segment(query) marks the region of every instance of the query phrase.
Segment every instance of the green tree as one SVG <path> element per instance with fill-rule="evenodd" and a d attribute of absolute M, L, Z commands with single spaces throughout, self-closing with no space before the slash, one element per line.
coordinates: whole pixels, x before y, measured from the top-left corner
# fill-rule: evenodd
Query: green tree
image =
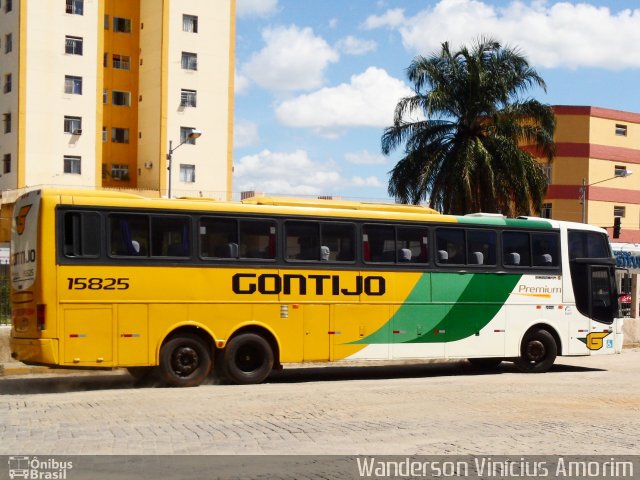
<path fill-rule="evenodd" d="M 429 57 L 416 56 L 407 70 L 408 78 L 414 86 L 415 95 L 401 99 L 395 109 L 393 126 L 386 128 L 381 139 L 383 153 L 387 155 L 404 144 L 404 155 L 392 169 L 388 187 L 389 194 L 404 203 L 419 203 L 428 199 L 429 206 L 444 213 L 461 214 L 480 211 L 502 213 L 509 216 L 539 213 L 547 186 L 547 179 L 543 169 L 531 154 L 519 147 L 526 146 L 551 162 L 553 158 L 555 119 L 552 108 L 530 98 L 522 99 L 523 94 L 532 87 L 546 88 L 544 81 L 517 49 L 504 47 L 493 39 L 479 38 L 470 49 L 463 47 L 452 53 L 448 42 L 443 43 L 440 52 Z"/>

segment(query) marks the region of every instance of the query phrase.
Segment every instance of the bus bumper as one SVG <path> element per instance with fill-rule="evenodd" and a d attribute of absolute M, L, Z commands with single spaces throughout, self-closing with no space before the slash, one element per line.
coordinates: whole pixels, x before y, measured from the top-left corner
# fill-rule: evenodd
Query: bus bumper
<path fill-rule="evenodd" d="M 11 338 L 10 345 L 12 358 L 27 364 L 36 364 L 53 365 L 58 364 L 58 339 L 31 339 Z"/>

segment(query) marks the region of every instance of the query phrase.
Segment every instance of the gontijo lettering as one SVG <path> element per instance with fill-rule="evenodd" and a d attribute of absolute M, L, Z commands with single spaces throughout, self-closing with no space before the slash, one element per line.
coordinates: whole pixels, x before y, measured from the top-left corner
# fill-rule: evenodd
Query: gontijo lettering
<path fill-rule="evenodd" d="M 294 294 L 305 295 L 309 293 L 317 295 L 334 295 L 355 296 L 363 294 L 370 296 L 381 296 L 385 294 L 386 290 L 385 278 L 381 276 L 357 276 L 347 284 L 339 275 L 310 274 L 306 275 L 298 274 L 269 274 L 237 273 L 232 277 L 232 288 L 234 293 L 245 295 L 259 293 L 265 295 L 283 294 L 288 295 Z"/>

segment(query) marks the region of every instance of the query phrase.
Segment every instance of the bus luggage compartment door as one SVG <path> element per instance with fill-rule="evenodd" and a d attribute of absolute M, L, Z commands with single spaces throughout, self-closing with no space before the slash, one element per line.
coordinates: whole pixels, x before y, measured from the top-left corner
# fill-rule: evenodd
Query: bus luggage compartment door
<path fill-rule="evenodd" d="M 65 365 L 92 366 L 111 366 L 113 361 L 113 318 L 111 306 L 93 305 L 83 305 L 79 306 L 63 306 L 63 313 L 64 325 L 61 346 L 64 352 L 62 356 Z"/>

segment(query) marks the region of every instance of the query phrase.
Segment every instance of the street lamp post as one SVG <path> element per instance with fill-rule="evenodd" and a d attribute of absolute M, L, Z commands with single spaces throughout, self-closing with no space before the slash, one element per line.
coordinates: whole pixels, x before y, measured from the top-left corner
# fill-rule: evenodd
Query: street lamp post
<path fill-rule="evenodd" d="M 174 151 L 182 145 L 186 143 L 191 140 L 194 140 L 198 138 L 202 135 L 202 131 L 195 129 L 191 129 L 191 130 L 183 141 L 174 148 L 173 148 L 171 139 L 169 142 L 169 148 L 168 152 L 166 156 L 167 160 L 168 180 L 168 198 L 171 198 L 172 172 L 172 158 Z"/>
<path fill-rule="evenodd" d="M 586 214 L 587 188 L 594 185 L 618 178 L 623 178 L 631 175 L 634 172 L 626 169 L 617 174 L 613 177 L 598 181 L 587 185 L 585 177 L 582 180 L 582 185 L 580 188 L 580 194 L 582 209 L 582 223 L 586 223 Z"/>

